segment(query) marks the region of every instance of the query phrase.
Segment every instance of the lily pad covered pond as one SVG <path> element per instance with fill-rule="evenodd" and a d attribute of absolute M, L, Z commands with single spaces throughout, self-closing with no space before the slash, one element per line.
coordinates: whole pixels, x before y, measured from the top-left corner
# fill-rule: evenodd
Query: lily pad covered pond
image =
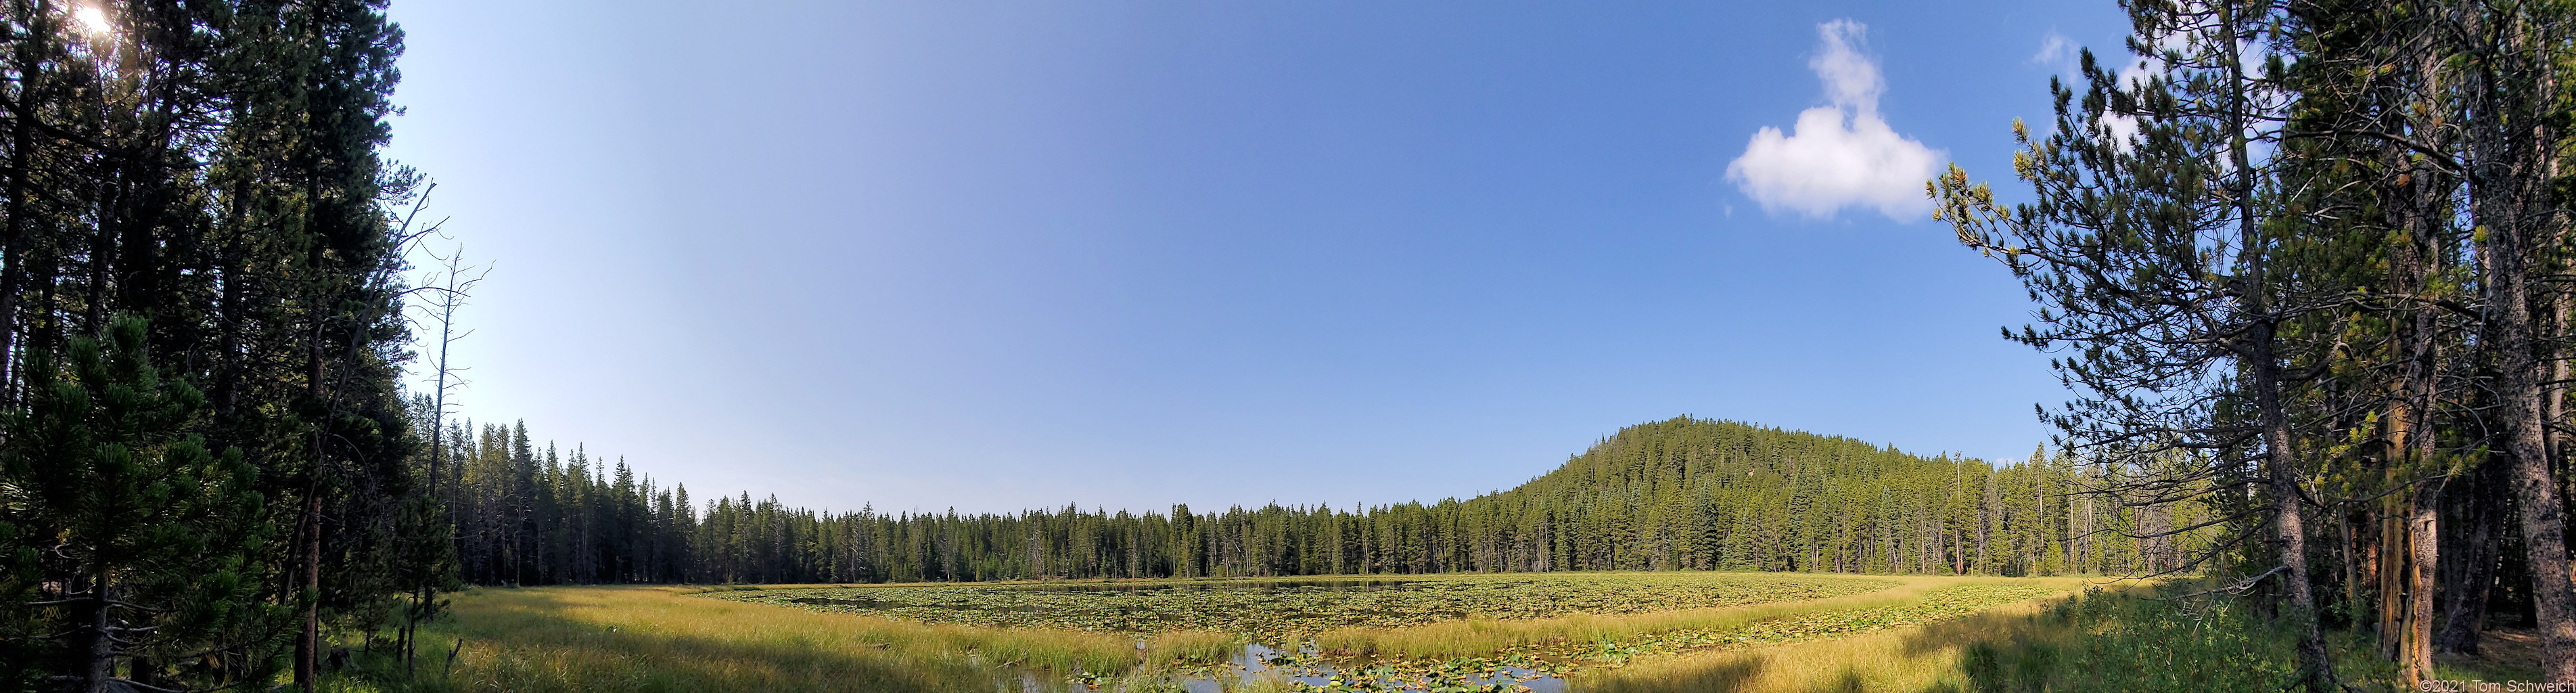
<path fill-rule="evenodd" d="M 1166 581 L 1118 583 L 1044 583 L 1005 585 L 920 585 L 777 589 L 713 592 L 704 596 L 825 611 L 858 613 L 935 623 L 1061 628 L 1137 634 L 1179 630 L 1220 631 L 1278 643 L 1287 636 L 1346 627 L 1404 627 L 1468 618 L 1533 619 L 1579 614 L 1628 614 L 1826 598 L 1888 589 L 1899 583 L 1874 579 L 1805 575 L 1666 573 L 1651 574 L 1556 576 L 1521 574 L 1388 579 L 1384 576 L 1340 579 Z"/>

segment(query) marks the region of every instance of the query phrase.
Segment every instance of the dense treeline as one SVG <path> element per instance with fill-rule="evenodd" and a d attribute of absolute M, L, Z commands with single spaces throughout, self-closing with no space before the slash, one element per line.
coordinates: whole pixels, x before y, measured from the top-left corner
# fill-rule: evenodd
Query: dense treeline
<path fill-rule="evenodd" d="M 2103 473 L 2154 474 L 2152 469 L 2107 470 L 2037 454 L 2029 462 L 2003 466 L 1957 457 L 1922 457 L 1857 441 L 1716 421 L 1679 418 L 1625 428 L 1553 471 L 1517 488 L 1464 500 L 1343 508 L 1320 504 L 1136 513 L 1065 508 L 1008 514 L 817 512 L 740 495 L 693 503 L 685 487 L 661 488 L 623 463 L 531 445 L 525 426 L 461 426 L 452 436 L 474 443 L 461 451 L 453 488 L 464 577 L 485 584 L 628 582 L 845 582 L 1597 570 L 1749 570 L 1937 574 L 2156 573 L 2181 568 L 2199 535 L 2167 533 L 2202 522 L 2208 511 L 2196 504 L 2081 492 L 2106 485 Z"/>
<path fill-rule="evenodd" d="M 372 0 L 65 3 L 0 0 L 0 690 L 267 689 L 283 668 L 309 686 L 333 628 L 385 620 L 401 587 L 437 570 L 445 524 L 414 483 L 415 436 L 395 381 L 404 356 L 402 225 L 390 211 L 410 203 L 416 176 L 380 159 L 401 37 Z"/>
<path fill-rule="evenodd" d="M 2113 465 L 2144 456 L 2187 463 L 2167 497 L 2193 499 L 2215 512 L 2221 539 L 2193 558 L 2236 580 L 2220 593 L 2245 592 L 2299 636 L 2300 687 L 2338 690 L 2321 629 L 2348 628 L 2374 635 L 2410 690 L 2424 685 L 2436 650 L 2474 652 L 2492 612 L 2539 626 L 2547 682 L 2576 681 L 2576 589 L 2571 589 L 2567 500 L 2571 318 L 2569 184 L 2576 10 L 2562 3 L 2483 0 L 2399 3 L 2231 0 L 2215 3 L 2131 1 L 2133 58 L 2107 66 L 2086 52 L 2073 84 L 2052 84 L 2057 114 L 2050 128 L 2023 128 L 2015 173 L 2032 187 L 2028 203 L 2006 205 L 1955 167 L 1930 187 L 1963 243 L 2005 263 L 2041 306 L 2032 325 L 2008 336 L 2050 352 L 2076 399 L 2050 415 L 2080 459 Z"/>

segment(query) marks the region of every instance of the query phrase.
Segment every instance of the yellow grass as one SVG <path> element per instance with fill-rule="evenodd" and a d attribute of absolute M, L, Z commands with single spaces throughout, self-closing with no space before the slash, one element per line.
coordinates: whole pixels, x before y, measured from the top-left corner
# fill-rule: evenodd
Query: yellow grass
<path fill-rule="evenodd" d="M 1961 584 L 2007 581 L 2061 588 L 2072 593 L 2086 584 L 2082 578 L 2001 579 L 1988 577 L 1854 576 L 1863 579 L 1899 582 L 1899 586 L 1885 590 L 1824 599 L 1625 615 L 1577 615 L 1548 619 L 1509 621 L 1479 618 L 1406 628 L 1386 629 L 1354 628 L 1331 631 L 1315 636 L 1319 648 L 1331 653 L 1424 660 L 1483 655 L 1517 646 L 1555 642 L 1628 641 L 1634 636 L 1690 629 L 1728 630 L 1763 620 L 1816 613 L 1896 605 L 1919 599 L 1924 591 Z"/>
<path fill-rule="evenodd" d="M 336 678 L 332 689 L 347 691 L 911 691 L 1082 690 L 1069 680 L 1075 672 L 1128 675 L 1103 682 L 1110 688 L 1159 680 L 1174 662 L 1221 662 L 1241 644 L 1235 635 L 1203 632 L 1166 633 L 1142 644 L 1118 634 L 928 624 L 688 596 L 704 588 L 652 587 L 476 589 L 456 595 L 454 616 L 425 632 L 418 679 L 381 675 L 390 662 L 361 656 L 359 664 L 379 675 Z M 2187 685 L 2238 648 L 2166 650 L 2093 640 L 2065 617 L 2042 612 L 2054 599 L 2044 598 L 1997 607 L 1965 618 L 1825 640 L 1585 665 L 1569 681 L 1575 693 L 1649 693 L 1695 691 L 1955 691 L 2007 689 L 2105 690 L 2139 686 L 2098 681 L 2099 661 L 2072 659 L 2090 643 L 2094 653 L 2176 672 L 2175 686 Z M 1735 628 L 1761 620 L 1910 603 L 1928 591 L 1965 583 L 2010 582 L 2076 591 L 2103 580 L 1870 576 L 1900 583 L 1890 590 L 1820 600 L 1630 615 L 1591 615 L 1529 621 L 1470 620 L 1396 629 L 1343 629 L 1322 634 L 1321 645 L 1350 654 L 1428 662 L 1553 642 L 1624 641 L 1674 630 Z M 2537 674 L 2531 636 L 2517 631 L 2492 631 L 2482 658 L 2445 657 L 2439 667 L 2444 678 L 2528 680 Z M 2368 687 L 2391 676 L 2363 634 L 2329 632 L 2343 680 Z M 2275 660 L 2286 656 L 2284 633 L 2248 632 L 2248 639 L 2229 640 Z M 1293 691 L 1287 681 L 1274 675 L 1228 682 L 1237 693 Z M 2258 673 L 2235 678 L 2277 688 Z M 446 653 L 462 638 L 452 670 Z"/>
<path fill-rule="evenodd" d="M 2064 620 L 2041 615 L 2061 599 L 2043 598 L 1997 607 L 1966 618 L 1839 639 L 1636 661 L 1622 668 L 1583 670 L 1571 678 L 1569 689 L 1578 693 L 1656 693 L 1692 691 L 1791 692 L 1832 691 L 1965 691 L 2021 687 L 1970 675 L 1970 648 L 2013 653 L 2009 667 L 2030 669 L 2013 673 L 2057 682 L 2040 689 L 2105 690 L 2120 686 L 2093 680 L 2094 672 L 2078 662 L 2061 660 L 2051 654 L 2081 651 L 2090 635 Z M 2219 652 L 2149 648 L 2116 655 L 2171 671 L 2171 690 L 2219 690 L 2200 678 L 2221 673 L 2235 674 L 2226 690 L 2244 690 L 2250 678 L 2257 690 L 2277 690 L 2280 682 L 2242 671 L 2220 671 L 2209 667 L 2247 667 L 2249 662 Z M 2368 636 L 2347 631 L 2326 632 L 2340 680 L 2374 690 L 2394 675 L 2387 665 L 2374 657 Z M 2512 664 L 2483 660 L 2446 662 L 2445 673 L 2471 679 L 2484 672 L 2515 671 Z M 2249 633 L 2248 645 L 2277 646 L 2285 657 L 2289 634 L 2258 626 Z M 2127 581 L 2106 584 L 2114 594 L 2153 595 L 2154 585 Z M 2512 653 L 2498 653 L 2495 660 L 2515 660 Z"/>
<path fill-rule="evenodd" d="M 1119 634 L 933 624 L 687 596 L 707 588 L 632 587 L 480 588 L 456 595 L 453 616 L 424 633 L 418 678 L 390 690 L 441 691 L 1019 691 L 1027 684 L 1062 691 L 1073 673 L 1130 674 L 1128 681 L 1153 680 L 1168 664 L 1222 662 L 1241 644 L 1235 635 L 1203 632 L 1165 633 L 1142 644 Z M 2026 603 L 1945 624 L 1747 651 L 1639 659 L 1622 669 L 1586 669 L 1572 682 L 1578 690 L 1625 691 L 1923 689 L 1956 680 L 1957 641 L 1970 641 L 2037 608 Z M 1819 600 L 1627 615 L 1582 615 L 1530 621 L 1468 620 L 1397 629 L 1342 629 L 1318 635 L 1318 644 L 1331 652 L 1420 661 L 1484 655 L 1517 646 L 1567 641 L 1619 640 L 1681 629 L 1725 629 L 1767 619 L 1905 603 L 1939 587 L 2005 579 L 1867 576 L 1900 584 L 1889 590 Z M 2077 591 L 2083 578 L 2008 579 Z M 1288 690 L 1285 680 L 1245 680 L 1244 690 Z M 446 653 L 462 639 L 452 671 Z"/>
<path fill-rule="evenodd" d="M 1000 663 L 1040 669 L 1040 684 L 1058 684 L 1074 671 L 1113 672 L 1131 668 L 1139 661 L 1135 642 L 1117 635 L 1058 630 L 984 628 L 913 623 L 846 614 L 832 614 L 685 596 L 695 588 L 651 587 L 565 587 L 514 589 L 480 588 L 456 596 L 455 617 L 425 636 L 416 689 L 442 691 L 992 691 L 1004 685 L 1017 691 L 1019 680 L 1003 681 L 990 664 Z M 446 654 L 458 639 L 464 640 L 452 673 L 447 672 Z"/>
<path fill-rule="evenodd" d="M 1569 683 L 1575 692 L 1650 693 L 1693 691 L 1790 692 L 1829 691 L 1929 691 L 1970 689 L 1958 667 L 1962 646 L 2032 628 L 2031 617 L 2054 597 L 1998 607 L 1967 618 L 1832 640 L 1798 643 L 1741 651 L 1714 652 L 1670 658 L 1640 660 L 1622 668 L 1580 671 Z M 2053 578 L 2071 589 L 2081 589 L 2081 579 Z"/>

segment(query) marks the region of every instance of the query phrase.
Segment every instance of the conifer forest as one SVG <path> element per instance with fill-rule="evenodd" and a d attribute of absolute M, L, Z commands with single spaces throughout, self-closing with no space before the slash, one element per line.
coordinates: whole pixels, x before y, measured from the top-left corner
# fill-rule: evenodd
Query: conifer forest
<path fill-rule="evenodd" d="M 693 500 L 684 487 L 659 488 L 624 465 L 531 446 L 524 426 L 484 426 L 459 453 L 459 479 L 453 480 L 462 578 L 485 585 L 615 582 L 818 583 L 1643 570 L 1806 571 L 1848 573 L 2037 575 L 2165 572 L 2181 568 L 2206 532 L 2171 532 L 2205 522 L 2207 510 L 2142 494 L 2093 496 L 2075 490 L 2108 486 L 2100 470 L 2076 467 L 2068 457 L 2000 467 L 1979 460 L 1920 457 L 1862 442 L 1725 422 L 1680 418 L 1628 427 L 1545 475 L 1514 488 L 1464 500 L 1337 508 L 1324 503 L 1115 513 L 1072 506 L 1010 514 L 801 510 L 747 495 Z"/>
<path fill-rule="evenodd" d="M 415 251 L 436 235 L 429 175 L 387 158 L 406 36 L 379 0 L 0 0 L 0 690 L 319 690 L 354 646 L 424 670 L 456 665 L 464 640 L 422 641 L 463 593 L 568 585 L 752 585 L 1711 571 L 1923 576 L 2158 578 L 2247 610 L 2288 640 L 2287 689 L 2418 689 L 2436 679 L 2436 657 L 2493 648 L 2499 628 L 2532 634 L 2543 680 L 2576 683 L 2576 410 L 2576 128 L 2576 5 L 2528 0 L 2121 2 L 2135 29 L 2124 52 L 2081 55 L 2078 75 L 2029 86 L 2053 97 L 2053 119 L 2005 124 L 2021 144 L 2009 172 L 1951 167 L 1923 185 L 1943 232 L 2026 287 L 2033 317 L 2002 336 L 2046 353 L 2068 395 L 2037 410 L 2058 434 L 2010 462 L 1914 453 L 1862 440 L 1686 415 L 1612 431 L 1550 472 L 1474 497 L 1375 505 L 1290 497 L 1257 507 L 1109 509 L 1079 499 L 1014 513 L 957 513 L 935 499 L 851 498 L 843 508 L 790 507 L 761 490 L 689 488 L 497 412 L 455 412 L 447 352 L 469 269 L 414 267 Z M 2357 682 L 2336 662 L 2349 649 L 2392 679 Z"/>

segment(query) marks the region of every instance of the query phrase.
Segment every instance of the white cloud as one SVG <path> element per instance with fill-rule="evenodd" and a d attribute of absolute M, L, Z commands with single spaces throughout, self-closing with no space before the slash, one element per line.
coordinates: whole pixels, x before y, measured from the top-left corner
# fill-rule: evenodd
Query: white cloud
<path fill-rule="evenodd" d="M 2192 49 L 2189 35 L 2178 32 L 2158 34 L 2152 54 L 2138 56 L 2134 64 L 2123 68 L 2119 74 L 2120 84 L 2133 90 L 2142 87 L 2149 77 L 2164 74 L 2167 69 L 2164 58 L 2166 53 L 2188 54 Z M 2248 65 L 2260 65 L 2258 60 Z"/>
<path fill-rule="evenodd" d="M 1877 101 L 1886 86 L 1877 62 L 1859 52 L 1866 27 L 1846 19 L 1820 24 L 1821 52 L 1808 63 L 1822 81 L 1832 105 L 1807 109 L 1800 114 L 1791 134 L 1766 126 L 1753 135 L 1744 154 L 1729 165 L 1728 177 L 1768 212 L 1787 210 L 1818 218 L 1830 217 L 1844 207 L 1870 207 L 1897 221 L 1922 219 L 1932 207 L 1923 187 L 1946 154 L 1895 132 L 1877 113 Z"/>
<path fill-rule="evenodd" d="M 2119 84 L 2128 89 L 2142 88 L 2150 77 L 2162 74 L 2163 70 L 2162 59 L 2154 57 L 2146 57 L 2139 60 L 2134 64 L 2122 69 L 2118 77 Z"/>
<path fill-rule="evenodd" d="M 2079 47 L 2074 41 L 2051 29 L 2043 39 L 2040 49 L 2029 59 L 2030 63 L 2051 67 L 2064 74 L 2074 74 L 2078 68 L 2077 55 Z"/>
<path fill-rule="evenodd" d="M 2143 89 L 2151 78 L 2164 75 L 2166 71 L 2163 53 L 2184 51 L 2190 47 L 2184 35 L 2177 33 L 2169 33 L 2158 37 L 2154 54 L 2141 56 L 2132 64 L 2122 68 L 2117 77 L 2117 83 L 2120 88 L 2134 91 Z M 2096 118 L 2096 123 L 2103 128 L 2120 152 L 2129 152 L 2135 148 L 2141 120 L 2139 116 L 2106 111 Z"/>
<path fill-rule="evenodd" d="M 1864 42 L 1865 26 L 1849 20 L 1836 20 L 1818 26 L 1823 43 L 1822 52 L 1812 59 L 1809 65 L 1824 82 L 1828 96 L 1836 106 L 1857 108 L 1866 111 L 1874 111 L 1878 97 L 1884 89 L 1884 80 L 1875 61 L 1859 53 L 1857 44 Z"/>
<path fill-rule="evenodd" d="M 2124 153 L 2134 148 L 2140 126 L 2139 117 L 2119 113 L 2105 112 L 2096 119 L 2104 127 L 2116 146 Z"/>

